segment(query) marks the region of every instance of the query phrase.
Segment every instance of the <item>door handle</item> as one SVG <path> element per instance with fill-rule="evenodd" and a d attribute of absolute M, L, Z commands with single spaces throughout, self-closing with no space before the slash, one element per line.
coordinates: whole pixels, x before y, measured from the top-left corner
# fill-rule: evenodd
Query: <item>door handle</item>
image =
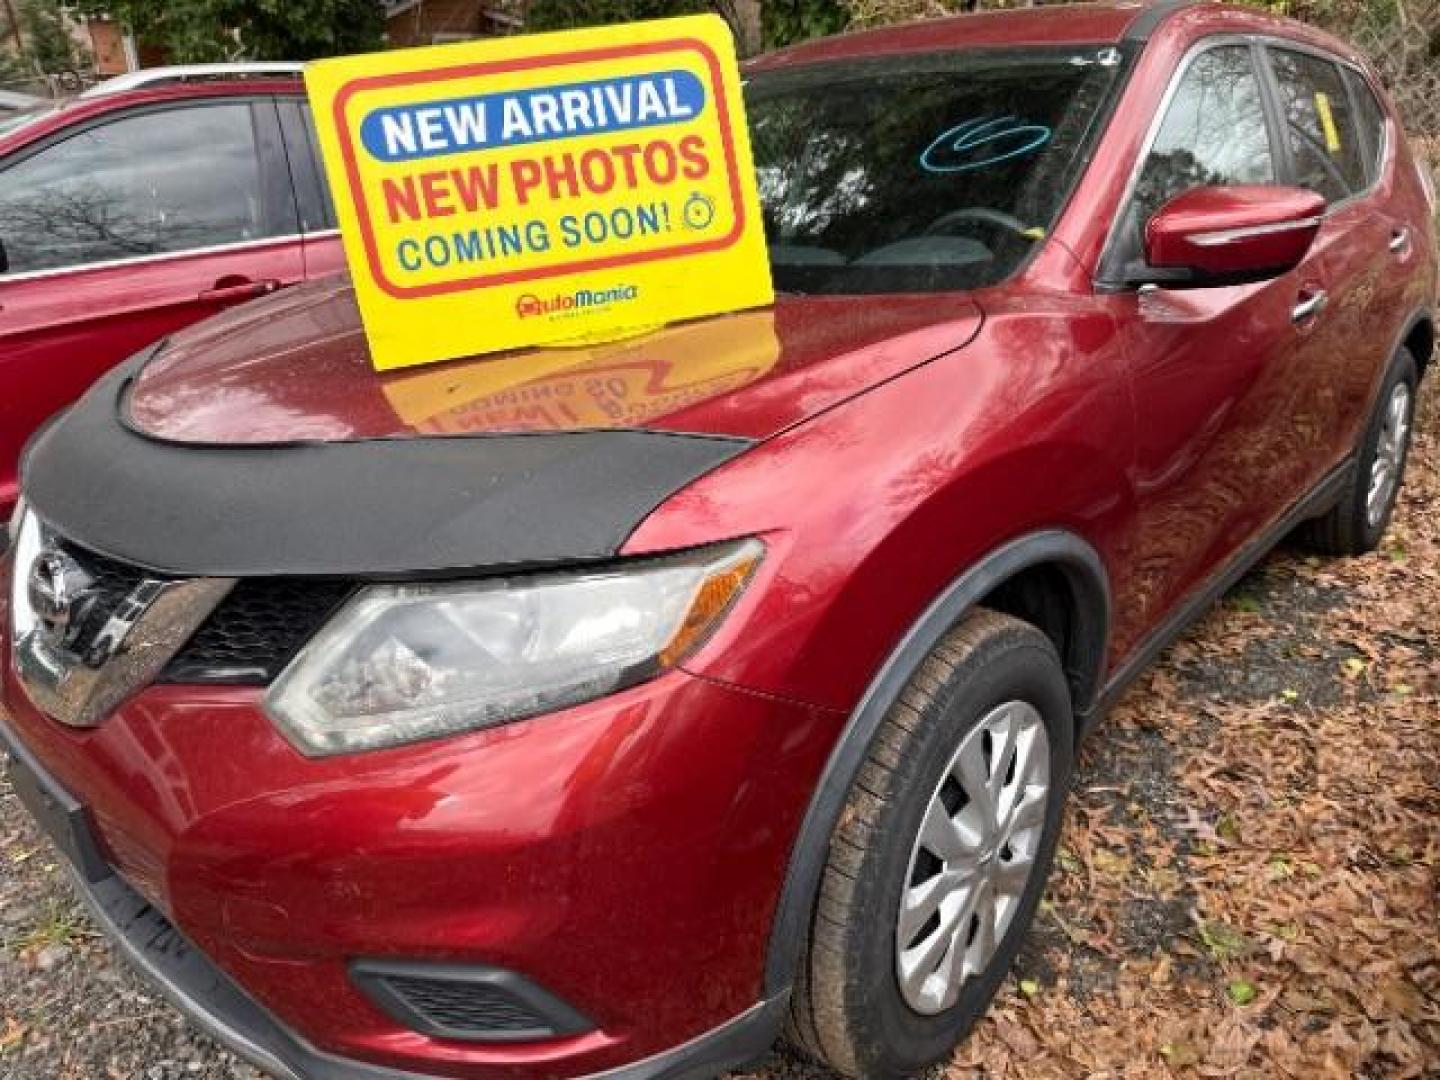
<path fill-rule="evenodd" d="M 1410 230 L 1408 226 L 1399 226 L 1392 231 L 1388 246 L 1390 251 L 1398 255 L 1404 255 L 1410 248 Z"/>
<path fill-rule="evenodd" d="M 201 301 L 214 302 L 227 302 L 254 298 L 274 292 L 280 287 L 280 281 L 273 279 L 253 280 L 244 280 L 238 281 L 222 279 L 211 288 L 202 291 L 197 295 Z"/>
<path fill-rule="evenodd" d="M 1292 323 L 1300 324 L 1318 315 L 1325 306 L 1328 300 L 1328 293 L 1323 290 L 1317 290 L 1303 294 L 1292 310 Z"/>

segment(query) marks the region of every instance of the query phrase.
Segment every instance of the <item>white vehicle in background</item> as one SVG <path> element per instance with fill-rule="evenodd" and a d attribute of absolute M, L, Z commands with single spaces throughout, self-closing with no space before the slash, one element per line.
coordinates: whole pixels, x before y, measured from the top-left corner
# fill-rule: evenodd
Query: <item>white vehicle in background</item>
<path fill-rule="evenodd" d="M 45 104 L 45 99 L 31 94 L 0 89 L 0 117 L 26 110 Z"/>

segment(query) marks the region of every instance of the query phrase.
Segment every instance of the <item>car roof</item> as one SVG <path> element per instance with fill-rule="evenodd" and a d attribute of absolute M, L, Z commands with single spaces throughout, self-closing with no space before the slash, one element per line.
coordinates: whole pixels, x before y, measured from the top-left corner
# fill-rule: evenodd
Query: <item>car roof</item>
<path fill-rule="evenodd" d="M 145 68 L 108 78 L 86 89 L 80 96 L 87 98 L 156 86 L 218 82 L 249 81 L 269 79 L 297 79 L 303 77 L 304 66 L 301 62 L 283 61 L 279 62 L 249 62 L 173 65 Z"/>
<path fill-rule="evenodd" d="M 853 31 L 788 48 L 758 59 L 756 67 L 891 54 L 1011 45 L 1076 44 L 1117 43 L 1141 14 L 1160 5 L 1125 0 L 1116 2 L 1055 5 L 980 12 L 930 19 L 876 29 Z"/>
<path fill-rule="evenodd" d="M 55 103 L 55 108 L 42 117 L 0 138 L 0 155 L 97 116 L 137 106 L 232 97 L 252 97 L 260 95 L 298 95 L 304 92 L 303 80 L 292 78 L 261 79 L 248 78 L 231 81 L 220 80 L 192 83 L 171 83 L 159 86 L 69 98 Z"/>
<path fill-rule="evenodd" d="M 1300 23 L 1251 8 L 1205 0 L 1115 0 L 1101 3 L 1062 4 L 971 13 L 880 28 L 850 32 L 801 44 L 760 57 L 746 67 L 752 72 L 819 62 L 975 48 L 1119 44 L 1124 41 L 1144 42 L 1164 24 L 1167 33 L 1217 32 L 1272 33 L 1315 45 L 1359 63 L 1355 50 L 1329 35 Z"/>

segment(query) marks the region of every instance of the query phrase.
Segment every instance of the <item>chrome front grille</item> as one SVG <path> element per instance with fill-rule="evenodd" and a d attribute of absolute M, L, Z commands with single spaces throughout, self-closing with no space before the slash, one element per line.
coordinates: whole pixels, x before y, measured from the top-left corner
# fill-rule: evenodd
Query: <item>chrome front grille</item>
<path fill-rule="evenodd" d="M 136 570 L 65 543 L 30 513 L 22 523 L 15 543 L 11 603 L 12 660 L 17 675 L 33 703 L 57 720 L 76 727 L 92 727 L 133 694 L 156 680 L 167 664 L 234 586 L 233 578 L 170 579 Z"/>
<path fill-rule="evenodd" d="M 179 684 L 269 685 L 322 624 L 356 592 L 356 582 L 341 579 L 247 578 L 235 580 L 150 682 Z M 73 575 L 64 633 L 50 635 L 48 648 L 34 648 L 28 662 L 53 670 L 61 663 L 58 647 L 92 670 L 107 663 L 116 642 L 106 629 L 122 628 L 145 612 L 159 597 L 191 583 L 104 556 L 52 535 L 42 529 L 41 551 L 63 558 L 67 575 Z M 203 589 L 182 588 L 192 603 Z M 27 579 L 25 600 L 34 608 Z M 32 576 L 33 566 L 16 573 Z M 195 614 L 187 602 L 187 615 Z"/>
<path fill-rule="evenodd" d="M 82 657 L 95 648 L 103 628 L 108 620 L 148 579 L 163 583 L 164 578 L 148 575 L 139 568 L 104 557 L 68 544 L 56 545 L 84 576 L 84 599 L 71 618 L 72 633 L 71 648 Z"/>

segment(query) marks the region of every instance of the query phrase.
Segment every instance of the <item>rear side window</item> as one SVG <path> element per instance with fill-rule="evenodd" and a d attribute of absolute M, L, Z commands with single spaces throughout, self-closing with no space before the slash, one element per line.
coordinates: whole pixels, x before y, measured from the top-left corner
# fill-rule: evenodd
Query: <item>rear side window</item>
<path fill-rule="evenodd" d="M 1365 152 L 1338 65 L 1314 55 L 1282 49 L 1271 49 L 1270 54 L 1280 93 L 1280 104 L 1295 171 L 1295 182 L 1335 202 L 1364 189 L 1368 185 Z"/>
<path fill-rule="evenodd" d="M 1141 171 L 1126 228 L 1137 240 L 1140 228 L 1165 202 L 1191 188 L 1209 185 L 1274 183 L 1277 176 L 1259 83 L 1248 44 L 1217 46 L 1197 55 L 1178 83 Z"/>
<path fill-rule="evenodd" d="M 1345 68 L 1344 76 L 1352 91 L 1352 99 L 1356 107 L 1356 125 L 1364 143 L 1368 180 L 1373 183 L 1379 176 L 1382 167 L 1386 141 L 1386 114 L 1366 79 L 1354 70 Z"/>
<path fill-rule="evenodd" d="M 135 114 L 97 125 L 47 147 L 0 172 L 0 233 L 10 274 L 69 267 L 153 254 L 174 253 L 295 232 L 293 201 L 277 200 L 262 182 L 252 111 L 248 103 L 228 103 Z"/>

